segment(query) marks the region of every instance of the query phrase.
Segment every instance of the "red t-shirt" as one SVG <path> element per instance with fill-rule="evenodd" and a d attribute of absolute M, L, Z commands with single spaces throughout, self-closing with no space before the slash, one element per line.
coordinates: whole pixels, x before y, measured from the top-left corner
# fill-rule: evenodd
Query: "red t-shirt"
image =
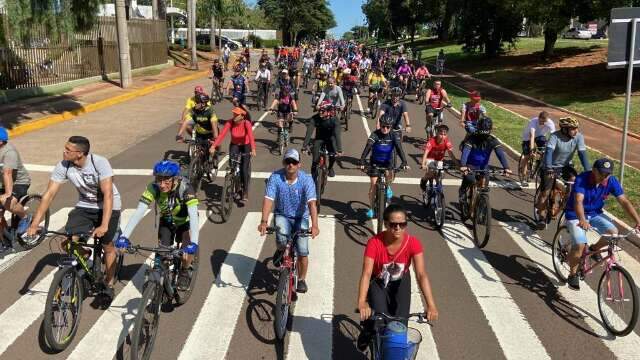
<path fill-rule="evenodd" d="M 215 140 L 213 146 L 218 146 L 222 141 L 226 135 L 230 130 L 231 134 L 231 143 L 238 145 L 245 145 L 250 144 L 252 150 L 256 150 L 255 141 L 253 134 L 251 122 L 247 120 L 244 120 L 236 124 L 232 119 L 226 121 L 226 123 L 219 135 Z"/>
<path fill-rule="evenodd" d="M 425 150 L 428 159 L 433 159 L 437 161 L 442 161 L 445 156 L 447 151 L 452 151 L 453 147 L 452 143 L 449 141 L 448 137 L 444 137 L 442 143 L 438 144 L 435 137 L 434 137 L 429 139 L 429 140 L 425 146 Z"/>
<path fill-rule="evenodd" d="M 413 236 L 406 234 L 400 249 L 394 255 L 390 255 L 387 250 L 382 239 L 384 233 L 380 233 L 369 239 L 366 246 L 364 256 L 374 259 L 373 274 L 374 277 L 378 278 L 384 270 L 388 269 L 390 264 L 396 263 L 396 271 L 392 271 L 390 279 L 392 281 L 400 279 L 405 272 L 409 271 L 412 257 L 423 252 L 422 246 L 419 240 Z"/>

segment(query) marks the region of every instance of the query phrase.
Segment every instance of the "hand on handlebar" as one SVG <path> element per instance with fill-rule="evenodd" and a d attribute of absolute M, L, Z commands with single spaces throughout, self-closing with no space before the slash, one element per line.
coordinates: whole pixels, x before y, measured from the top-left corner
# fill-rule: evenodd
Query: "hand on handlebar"
<path fill-rule="evenodd" d="M 468 173 L 469 169 L 469 168 L 465 166 L 461 166 L 460 169 L 461 172 L 466 175 Z"/>
<path fill-rule="evenodd" d="M 360 316 L 361 321 L 364 321 L 368 319 L 372 316 L 372 310 L 368 303 L 364 302 L 365 303 L 358 304 L 358 309 Z"/>
<path fill-rule="evenodd" d="M 175 140 L 175 141 L 180 143 L 184 143 L 184 139 L 183 136 L 179 135 L 176 135 Z"/>
<path fill-rule="evenodd" d="M 508 177 L 508 176 L 513 174 L 513 173 L 510 169 L 506 168 L 507 169 L 503 169 L 503 175 Z"/>
<path fill-rule="evenodd" d="M 439 314 L 439 313 L 436 307 L 434 306 L 430 306 L 432 307 L 428 307 L 425 311 L 425 314 L 428 321 L 431 322 L 438 320 Z"/>
<path fill-rule="evenodd" d="M 261 222 L 259 226 L 258 227 L 258 231 L 262 237 L 266 235 L 267 228 L 268 226 L 266 222 Z"/>

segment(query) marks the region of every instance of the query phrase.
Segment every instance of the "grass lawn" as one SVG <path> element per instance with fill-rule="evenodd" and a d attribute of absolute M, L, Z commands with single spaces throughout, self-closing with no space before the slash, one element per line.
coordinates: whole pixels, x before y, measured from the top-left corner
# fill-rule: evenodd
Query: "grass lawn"
<path fill-rule="evenodd" d="M 433 63 L 439 50 L 444 49 L 446 56 L 446 67 L 453 69 L 553 104 L 573 110 L 619 127 L 623 126 L 626 77 L 626 69 L 606 70 L 606 59 L 608 42 L 604 40 L 586 40 L 559 39 L 556 44 L 554 58 L 547 62 L 542 61 L 541 54 L 544 44 L 543 38 L 520 38 L 514 47 L 508 49 L 504 55 L 495 59 L 488 59 L 479 54 L 471 54 L 463 53 L 460 44 L 443 43 L 430 39 L 422 39 L 416 43 L 422 59 Z M 640 133 L 640 95 L 640 75 L 637 70 L 634 79 L 634 96 L 632 96 L 632 107 L 630 127 L 633 132 Z"/>
<path fill-rule="evenodd" d="M 487 110 L 487 112 L 494 122 L 494 129 L 493 133 L 505 143 L 518 151 L 521 149 L 521 132 L 527 120 L 514 115 L 487 102 L 483 102 Z M 637 171 L 627 166 L 625 169 L 625 192 L 637 209 L 640 205 L 640 172 Z M 462 104 L 468 97 L 467 93 L 452 85 L 445 83 L 444 85 L 456 109 L 460 108 Z M 633 220 L 626 215 L 616 201 L 611 196 L 607 203 L 606 210 L 610 212 L 630 225 L 634 225 Z M 591 162 L 604 155 L 596 151 L 588 149 L 589 157 Z M 510 159 L 511 168 L 515 173 L 517 170 L 517 160 Z M 577 171 L 583 171 L 578 158 L 576 154 L 574 161 L 577 166 Z M 620 169 L 620 163 L 614 160 L 616 168 Z"/>

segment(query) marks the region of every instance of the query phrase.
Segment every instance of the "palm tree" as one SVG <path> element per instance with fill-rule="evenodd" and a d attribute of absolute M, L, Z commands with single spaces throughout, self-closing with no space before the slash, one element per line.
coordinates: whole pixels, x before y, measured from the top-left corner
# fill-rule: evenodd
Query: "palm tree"
<path fill-rule="evenodd" d="M 244 4 L 243 0 L 201 0 L 203 8 L 210 13 L 210 31 L 211 37 L 210 42 L 211 50 L 215 49 L 215 37 L 216 25 L 217 25 L 219 41 L 218 45 L 218 49 L 222 49 L 221 31 L 225 21 L 234 15 L 243 13 L 246 5 Z"/>

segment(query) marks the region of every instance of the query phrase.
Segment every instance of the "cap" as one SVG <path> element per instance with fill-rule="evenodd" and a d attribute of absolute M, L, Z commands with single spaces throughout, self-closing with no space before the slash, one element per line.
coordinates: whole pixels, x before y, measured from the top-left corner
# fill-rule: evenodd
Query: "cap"
<path fill-rule="evenodd" d="M 235 115 L 245 115 L 248 113 L 243 108 L 239 107 L 235 107 L 232 109 L 232 113 Z"/>
<path fill-rule="evenodd" d="M 300 161 L 300 157 L 299 153 L 296 149 L 292 148 L 287 150 L 283 158 L 283 160 L 290 159 L 292 159 L 299 162 Z"/>
<path fill-rule="evenodd" d="M 480 93 L 478 91 L 474 90 L 469 93 L 470 98 L 473 99 L 480 99 L 481 97 Z"/>
<path fill-rule="evenodd" d="M 284 69 L 280 72 L 283 73 L 288 74 L 288 70 L 286 69 Z"/>
<path fill-rule="evenodd" d="M 199 93 L 204 93 L 204 87 L 199 85 L 195 87 L 194 92 Z"/>
<path fill-rule="evenodd" d="M 613 170 L 613 164 L 610 159 L 605 158 L 601 158 L 601 159 L 596 160 L 593 165 L 593 168 L 597 169 L 600 173 L 611 174 Z"/>

